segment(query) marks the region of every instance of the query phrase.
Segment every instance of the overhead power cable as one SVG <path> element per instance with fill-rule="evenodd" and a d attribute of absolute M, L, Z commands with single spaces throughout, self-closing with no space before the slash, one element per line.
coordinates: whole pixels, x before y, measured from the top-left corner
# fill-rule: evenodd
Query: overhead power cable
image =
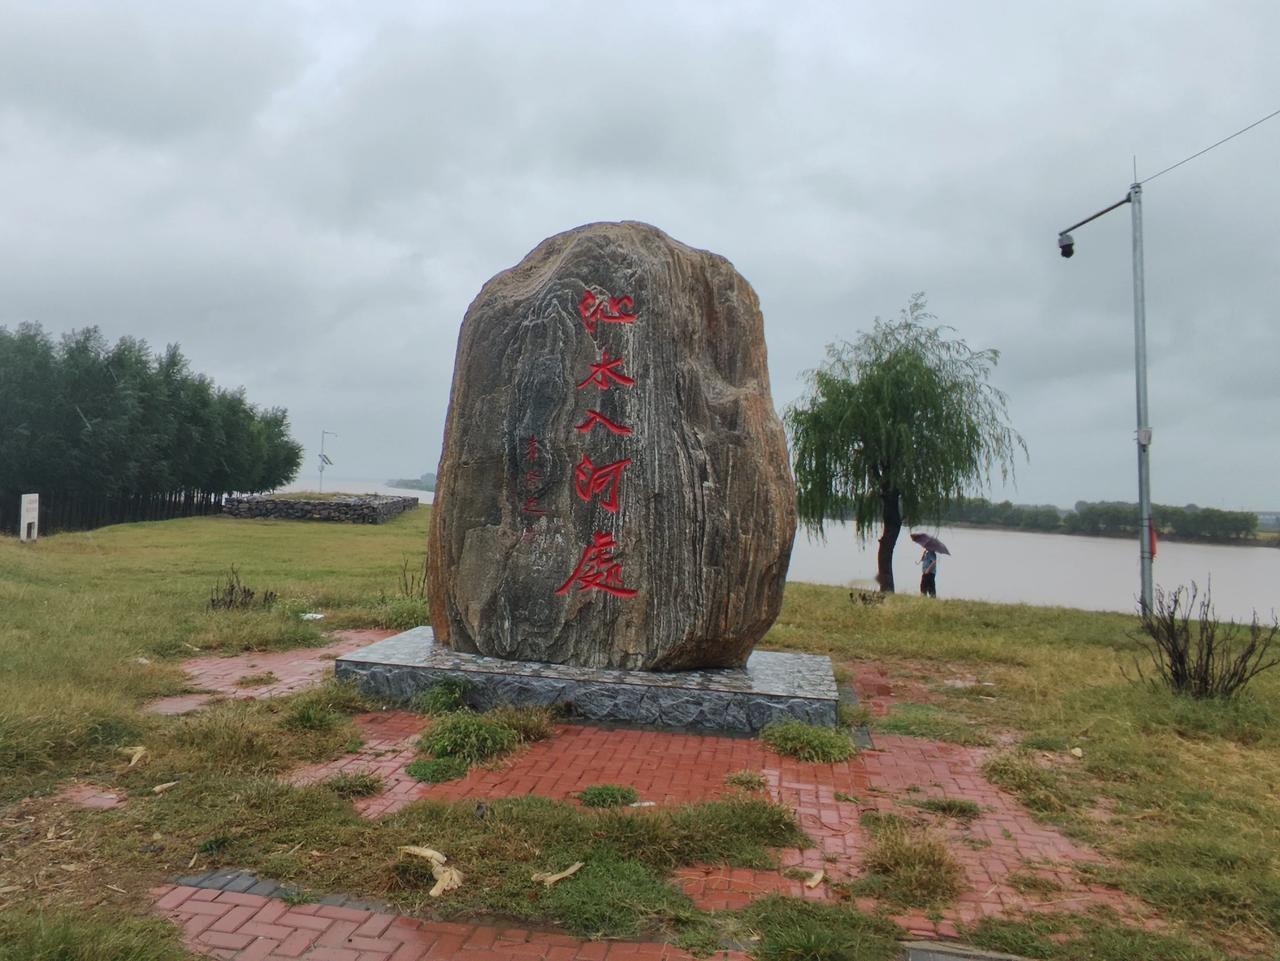
<path fill-rule="evenodd" d="M 1212 150 L 1250 130 L 1268 120 L 1280 115 L 1280 108 L 1232 134 L 1139 182 L 1140 186 Z"/>

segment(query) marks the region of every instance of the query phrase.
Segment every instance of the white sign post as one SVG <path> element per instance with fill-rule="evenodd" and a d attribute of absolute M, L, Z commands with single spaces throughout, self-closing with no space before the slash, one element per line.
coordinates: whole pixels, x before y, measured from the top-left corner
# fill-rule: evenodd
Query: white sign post
<path fill-rule="evenodd" d="M 36 541 L 38 534 L 39 512 L 39 494 L 32 493 L 21 495 L 19 531 L 19 541 Z"/>

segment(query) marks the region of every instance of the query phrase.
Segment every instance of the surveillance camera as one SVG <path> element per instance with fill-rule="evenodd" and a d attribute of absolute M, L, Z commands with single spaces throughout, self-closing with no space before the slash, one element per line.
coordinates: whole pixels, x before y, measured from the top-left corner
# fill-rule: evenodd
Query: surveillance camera
<path fill-rule="evenodd" d="M 1064 233 L 1059 235 L 1058 242 L 1061 256 L 1065 258 L 1069 258 L 1073 256 L 1074 250 L 1074 243 L 1073 239 L 1069 233 Z"/>

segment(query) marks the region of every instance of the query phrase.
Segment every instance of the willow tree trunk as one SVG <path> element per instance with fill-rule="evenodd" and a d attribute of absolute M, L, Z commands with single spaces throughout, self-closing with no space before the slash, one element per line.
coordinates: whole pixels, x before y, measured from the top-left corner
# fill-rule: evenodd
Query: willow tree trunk
<path fill-rule="evenodd" d="M 895 587 L 892 563 L 894 550 L 902 525 L 900 502 L 900 494 L 897 490 L 881 491 L 883 529 L 879 544 L 877 562 L 878 566 L 877 579 L 881 591 L 887 593 L 895 593 Z"/>

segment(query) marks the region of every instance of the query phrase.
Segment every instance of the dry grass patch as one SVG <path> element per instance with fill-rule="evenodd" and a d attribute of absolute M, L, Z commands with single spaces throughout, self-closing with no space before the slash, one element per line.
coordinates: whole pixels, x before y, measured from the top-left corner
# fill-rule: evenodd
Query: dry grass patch
<path fill-rule="evenodd" d="M 623 807 L 636 803 L 639 797 L 634 787 L 614 784 L 598 784 L 583 788 L 578 795 L 580 802 L 586 807 L 598 808 Z"/>
<path fill-rule="evenodd" d="M 762 729 L 760 735 L 761 740 L 779 754 L 809 762 L 835 762 L 845 760 L 854 753 L 854 746 L 847 732 L 842 729 L 835 729 L 808 724 L 794 719 L 771 722 Z"/>
<path fill-rule="evenodd" d="M 370 797 L 376 795 L 382 791 L 384 785 L 383 778 L 378 774 L 371 772 L 340 773 L 327 779 L 323 783 L 325 787 L 342 797 L 347 798 Z"/>
<path fill-rule="evenodd" d="M 894 924 L 886 919 L 861 913 L 847 905 L 829 905 L 771 895 L 757 901 L 738 915 L 745 935 L 757 944 L 753 955 L 761 961 L 895 961 L 902 956 L 896 940 L 901 933 Z"/>
<path fill-rule="evenodd" d="M 271 671 L 261 672 L 261 673 L 246 675 L 239 678 L 235 683 L 237 687 L 249 688 L 252 687 L 261 687 L 279 682 L 280 678 Z"/>
<path fill-rule="evenodd" d="M 158 919 L 145 920 L 105 911 L 83 912 L 61 910 L 52 912 L 7 912 L 0 915 L 0 961 L 186 961 L 195 957 L 183 950 L 177 930 L 173 925 Z"/>
<path fill-rule="evenodd" d="M 936 907 L 952 901 L 961 892 L 963 874 L 959 864 L 949 850 L 945 840 L 926 828 L 894 816 L 863 820 L 871 830 L 872 836 L 863 860 L 867 874 L 853 885 L 856 893 L 875 897 L 901 907 Z"/>
<path fill-rule="evenodd" d="M 548 739 L 554 735 L 557 712 L 552 707 L 503 705 L 486 712 L 485 716 L 500 725 L 514 732 L 519 743 L 528 743 Z"/>
<path fill-rule="evenodd" d="M 1232 954 L 1188 940 L 1176 933 L 1157 933 L 1129 927 L 1107 913 L 1084 916 L 1066 913 L 1034 915 L 1021 920 L 985 919 L 961 932 L 975 946 L 1041 961 L 1175 961 L 1223 961 L 1242 956 L 1243 945 L 1236 943 Z"/>
<path fill-rule="evenodd" d="M 441 715 L 465 709 L 467 707 L 466 696 L 470 688 L 469 683 L 459 678 L 446 678 L 434 683 L 415 697 L 413 701 L 413 708 L 419 712 L 430 716 Z"/>
<path fill-rule="evenodd" d="M 470 769 L 470 764 L 467 760 L 457 757 L 439 757 L 435 758 L 419 758 L 406 765 L 405 771 L 411 778 L 426 783 L 441 783 L 465 777 Z"/>
<path fill-rule="evenodd" d="M 869 725 L 873 731 L 918 737 L 970 746 L 990 745 L 991 739 L 983 730 L 957 711 L 943 708 L 933 704 L 901 703 L 893 705 L 889 713 L 883 716 L 869 718 Z"/>
<path fill-rule="evenodd" d="M 155 724 L 140 709 L 148 699 L 183 693 L 186 683 L 176 661 L 203 651 L 278 650 L 323 642 L 317 625 L 297 618 L 302 610 L 325 610 L 325 627 L 370 626 L 376 619 L 379 593 L 395 583 L 403 554 L 423 556 L 429 509 L 422 508 L 382 525 L 331 525 L 211 517 L 113 526 L 91 531 L 52 535 L 30 545 L 0 535 L 0 661 L 7 667 L 0 675 L 0 801 L 47 789 L 65 776 L 90 774 Z M 271 611 L 207 611 L 208 587 L 234 564 L 251 583 L 270 584 L 281 596 Z"/>
<path fill-rule="evenodd" d="M 965 799 L 939 798 L 929 798 L 921 800 L 912 800 L 908 803 L 933 813 L 959 821 L 967 823 L 973 821 L 981 815 L 981 807 L 975 802 Z"/>
<path fill-rule="evenodd" d="M 1025 752 L 996 755 L 983 764 L 983 775 L 992 783 L 1010 792 L 1034 815 L 1043 820 L 1061 824 L 1074 823 L 1078 810 L 1090 800 L 1078 789 L 1068 784 L 1057 770 L 1040 764 Z"/>
<path fill-rule="evenodd" d="M 1056 879 L 1028 870 L 1020 870 L 1009 873 L 1005 879 L 1006 883 L 1016 891 L 1025 895 L 1033 895 L 1039 897 L 1047 897 L 1062 891 L 1062 886 Z"/>
<path fill-rule="evenodd" d="M 419 748 L 435 757 L 452 757 L 474 764 L 509 752 L 517 746 L 519 739 L 515 731 L 490 717 L 465 711 L 459 711 L 437 717 L 419 740 Z"/>
<path fill-rule="evenodd" d="M 537 797 L 490 799 L 483 817 L 476 816 L 474 799 L 448 804 L 423 800 L 374 823 L 359 817 L 327 784 L 293 787 L 269 777 L 208 773 L 184 780 L 161 796 L 139 791 L 125 807 L 107 813 L 75 815 L 73 841 L 78 862 L 96 866 L 81 877 L 87 896 L 122 877 L 144 897 L 147 884 L 184 871 L 195 854 L 198 868 L 233 866 L 247 868 L 318 895 L 336 891 L 391 900 L 403 911 L 453 919 L 498 914 L 529 924 L 559 924 L 586 936 L 675 936 L 707 922 L 668 879 L 674 867 L 704 863 L 751 867 L 773 867 L 772 849 L 807 845 L 789 810 L 757 798 L 737 797 L 715 802 L 629 811 L 590 809 Z M 463 887 L 435 900 L 427 893 L 435 881 L 422 865 L 397 854 L 400 846 L 425 844 L 441 849 L 466 878 Z M 67 852 L 41 843 L 47 831 L 41 821 L 21 848 L 8 850 L 15 872 L 54 871 Z M 532 872 L 558 872 L 578 860 L 587 867 L 551 890 L 531 879 Z"/>
<path fill-rule="evenodd" d="M 729 786 L 748 791 L 757 791 L 764 790 L 767 786 L 767 779 L 763 772 L 751 770 L 741 770 L 725 775 L 724 782 Z"/>

